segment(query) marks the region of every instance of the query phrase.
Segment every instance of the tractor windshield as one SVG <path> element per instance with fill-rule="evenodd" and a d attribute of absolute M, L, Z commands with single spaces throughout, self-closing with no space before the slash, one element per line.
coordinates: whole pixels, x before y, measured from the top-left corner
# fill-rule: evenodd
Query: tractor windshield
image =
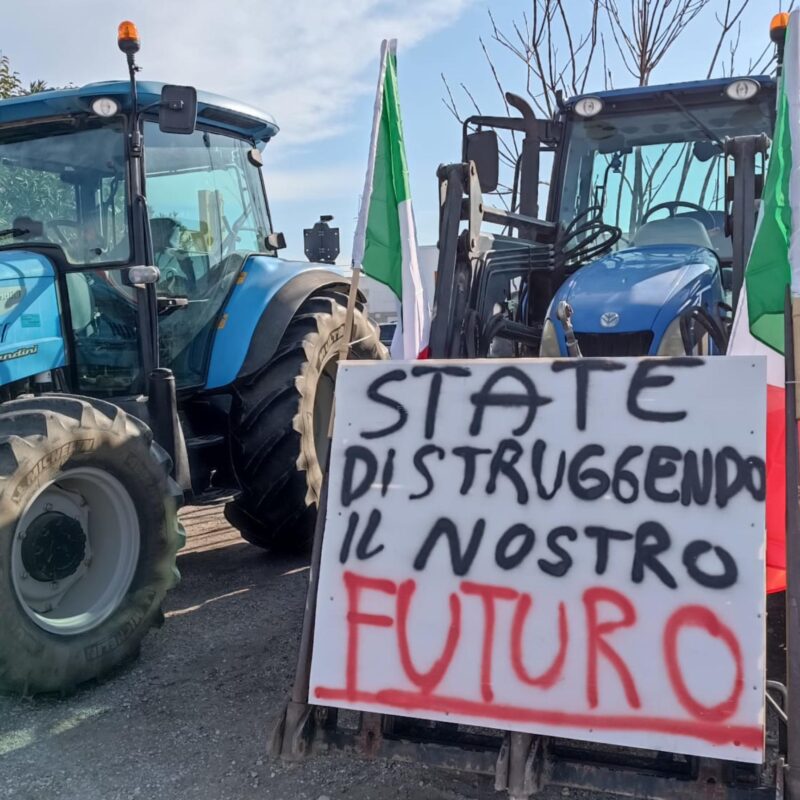
<path fill-rule="evenodd" d="M 12 127 L 0 133 L 0 246 L 35 244 L 60 245 L 68 262 L 75 264 L 99 264 L 127 261 L 130 255 L 126 180 L 125 137 L 120 123 L 105 122 L 71 119 L 33 126 Z"/>
<path fill-rule="evenodd" d="M 647 244 L 698 244 L 714 249 L 723 261 L 731 259 L 731 242 L 724 230 L 725 159 L 718 144 L 708 139 L 710 130 L 719 138 L 766 133 L 772 131 L 772 110 L 765 92 L 763 98 L 745 102 L 731 101 L 691 106 L 688 114 L 674 105 L 658 110 L 605 113 L 586 119 L 574 117 L 571 122 L 558 217 L 566 224 L 591 205 L 603 207 L 603 221 L 622 230 L 619 248 Z"/>
<path fill-rule="evenodd" d="M 208 352 L 214 325 L 248 254 L 268 250 L 266 238 L 270 232 L 268 211 L 258 166 L 252 157 L 253 142 L 219 132 L 197 130 L 190 135 L 163 133 L 155 122 L 145 124 L 146 190 L 154 260 L 161 273 L 158 289 L 159 296 L 185 299 L 186 305 L 177 312 L 161 316 L 159 323 L 162 364 L 171 368 L 180 386 L 199 384 L 204 380 Z"/>

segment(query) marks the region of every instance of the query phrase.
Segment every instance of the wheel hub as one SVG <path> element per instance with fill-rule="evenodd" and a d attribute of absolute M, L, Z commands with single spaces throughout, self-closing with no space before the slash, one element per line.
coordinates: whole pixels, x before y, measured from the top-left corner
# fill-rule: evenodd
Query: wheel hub
<path fill-rule="evenodd" d="M 21 557 L 23 566 L 30 577 L 37 581 L 48 582 L 64 580 L 75 573 L 85 559 L 86 553 L 87 537 L 82 525 L 78 520 L 58 511 L 47 511 L 34 519 L 25 532 L 21 547 Z"/>
<path fill-rule="evenodd" d="M 140 552 L 140 533 L 138 515 L 134 502 L 125 486 L 110 472 L 82 465 L 63 472 L 40 488 L 23 512 L 17 525 L 11 551 L 11 578 L 17 599 L 25 612 L 37 625 L 52 634 L 73 636 L 96 628 L 116 610 L 128 592 L 135 575 Z"/>

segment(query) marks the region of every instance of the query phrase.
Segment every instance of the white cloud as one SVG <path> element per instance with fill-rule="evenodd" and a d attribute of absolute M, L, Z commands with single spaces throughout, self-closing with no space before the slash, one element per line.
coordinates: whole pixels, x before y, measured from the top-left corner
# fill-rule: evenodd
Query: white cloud
<path fill-rule="evenodd" d="M 418 43 L 450 25 L 476 0 L 60 0 L 27 0 L 23 3 L 0 0 L 4 7 L 0 47 L 25 80 L 44 78 L 50 85 L 81 84 L 127 77 L 124 58 L 115 45 L 116 28 L 121 19 L 132 19 L 138 26 L 143 46 L 137 60 L 142 69 L 138 78 L 187 84 L 244 101 L 273 113 L 282 131 L 268 150 L 264 175 L 277 224 L 301 244 L 297 231 L 314 222 L 317 214 L 333 212 L 342 228 L 343 251 L 347 252 L 364 179 L 368 132 L 363 119 L 352 122 L 356 100 L 374 95 L 380 43 L 383 38 L 398 38 L 400 55 Z M 328 147 L 326 140 L 355 129 L 354 146 L 338 147 L 335 156 L 319 157 Z"/>
<path fill-rule="evenodd" d="M 121 74 L 124 64 L 113 40 L 116 24 L 128 14 L 137 24 L 142 38 L 141 78 L 183 82 L 249 102 L 273 112 L 283 131 L 278 141 L 294 145 L 318 141 L 348 129 L 348 114 L 356 98 L 372 91 L 375 77 L 368 68 L 376 64 L 381 38 L 398 37 L 400 48 L 409 48 L 449 24 L 474 0 L 290 0 L 151 0 L 142 1 L 76 0 L 58 3 L 45 0 L 30 0 L 4 9 L 2 46 L 25 78 L 44 77 L 52 83 L 71 81 L 79 84 Z"/>

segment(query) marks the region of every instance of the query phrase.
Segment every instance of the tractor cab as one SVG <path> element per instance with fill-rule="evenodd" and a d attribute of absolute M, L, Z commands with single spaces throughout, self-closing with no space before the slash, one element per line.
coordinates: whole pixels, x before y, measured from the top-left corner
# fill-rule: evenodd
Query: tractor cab
<path fill-rule="evenodd" d="M 439 168 L 441 201 L 438 280 L 431 334 L 433 356 L 595 356 L 672 355 L 687 352 L 687 324 L 691 329 L 689 351 L 721 351 L 741 283 L 748 242 L 732 228 L 731 215 L 735 198 L 741 213 L 754 213 L 775 115 L 775 80 L 762 76 L 616 90 L 559 101 L 559 109 L 551 120 L 537 119 L 524 99 L 507 93 L 507 102 L 521 114 L 508 117 L 476 116 L 465 120 L 461 163 Z"/>
<path fill-rule="evenodd" d="M 727 196 L 731 161 L 726 142 L 764 135 L 773 129 L 775 112 L 775 83 L 765 76 L 616 91 L 575 98 L 566 103 L 563 113 L 564 135 L 550 202 L 551 217 L 565 227 L 591 207 L 619 234 L 607 254 L 572 273 L 556 293 L 543 333 L 541 353 L 547 356 L 567 355 L 565 332 L 556 312 L 561 300 L 573 308 L 572 325 L 583 355 L 683 354 L 685 348 L 679 324 L 683 310 L 698 307 L 722 328 L 731 315 L 741 277 L 736 275 Z M 756 183 L 764 172 L 762 159 L 756 161 Z"/>
<path fill-rule="evenodd" d="M 70 329 L 74 390 L 95 396 L 117 396 L 142 390 L 148 370 L 157 363 L 174 371 L 179 388 L 202 386 L 206 380 L 212 335 L 248 254 L 275 254 L 270 217 L 260 172 L 261 150 L 278 129 L 271 117 L 238 103 L 201 92 L 185 128 L 159 117 L 177 89 L 187 95 L 186 104 L 191 104 L 195 90 L 146 82 L 137 84 L 137 115 L 141 115 L 138 152 L 131 147 L 131 119 L 134 112 L 129 82 L 119 81 L 33 95 L 0 103 L 0 180 L 5 190 L 0 201 L 0 251 L 12 281 L 17 252 L 39 252 L 55 263 L 70 314 L 63 322 Z M 158 330 L 145 334 L 155 318 Z"/>

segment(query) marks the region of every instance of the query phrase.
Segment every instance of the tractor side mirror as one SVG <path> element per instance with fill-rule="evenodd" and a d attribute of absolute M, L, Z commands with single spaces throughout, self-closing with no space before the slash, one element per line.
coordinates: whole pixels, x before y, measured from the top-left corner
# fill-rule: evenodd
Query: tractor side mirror
<path fill-rule="evenodd" d="M 484 194 L 494 192 L 497 188 L 499 180 L 499 154 L 497 134 L 495 130 L 483 130 L 466 135 L 466 160 L 474 162 L 478 176 L 481 190 Z"/>
<path fill-rule="evenodd" d="M 189 86 L 165 85 L 162 89 L 159 107 L 159 129 L 164 133 L 187 134 L 193 133 L 196 125 L 197 107 L 197 99 L 196 88 Z"/>
<path fill-rule="evenodd" d="M 693 151 L 694 158 L 701 162 L 706 162 L 715 157 L 722 154 L 722 147 L 716 142 L 705 140 L 704 140 L 694 142 Z"/>
<path fill-rule="evenodd" d="M 272 232 L 266 238 L 266 244 L 269 249 L 276 250 L 280 250 L 287 247 L 285 236 L 282 232 Z"/>

